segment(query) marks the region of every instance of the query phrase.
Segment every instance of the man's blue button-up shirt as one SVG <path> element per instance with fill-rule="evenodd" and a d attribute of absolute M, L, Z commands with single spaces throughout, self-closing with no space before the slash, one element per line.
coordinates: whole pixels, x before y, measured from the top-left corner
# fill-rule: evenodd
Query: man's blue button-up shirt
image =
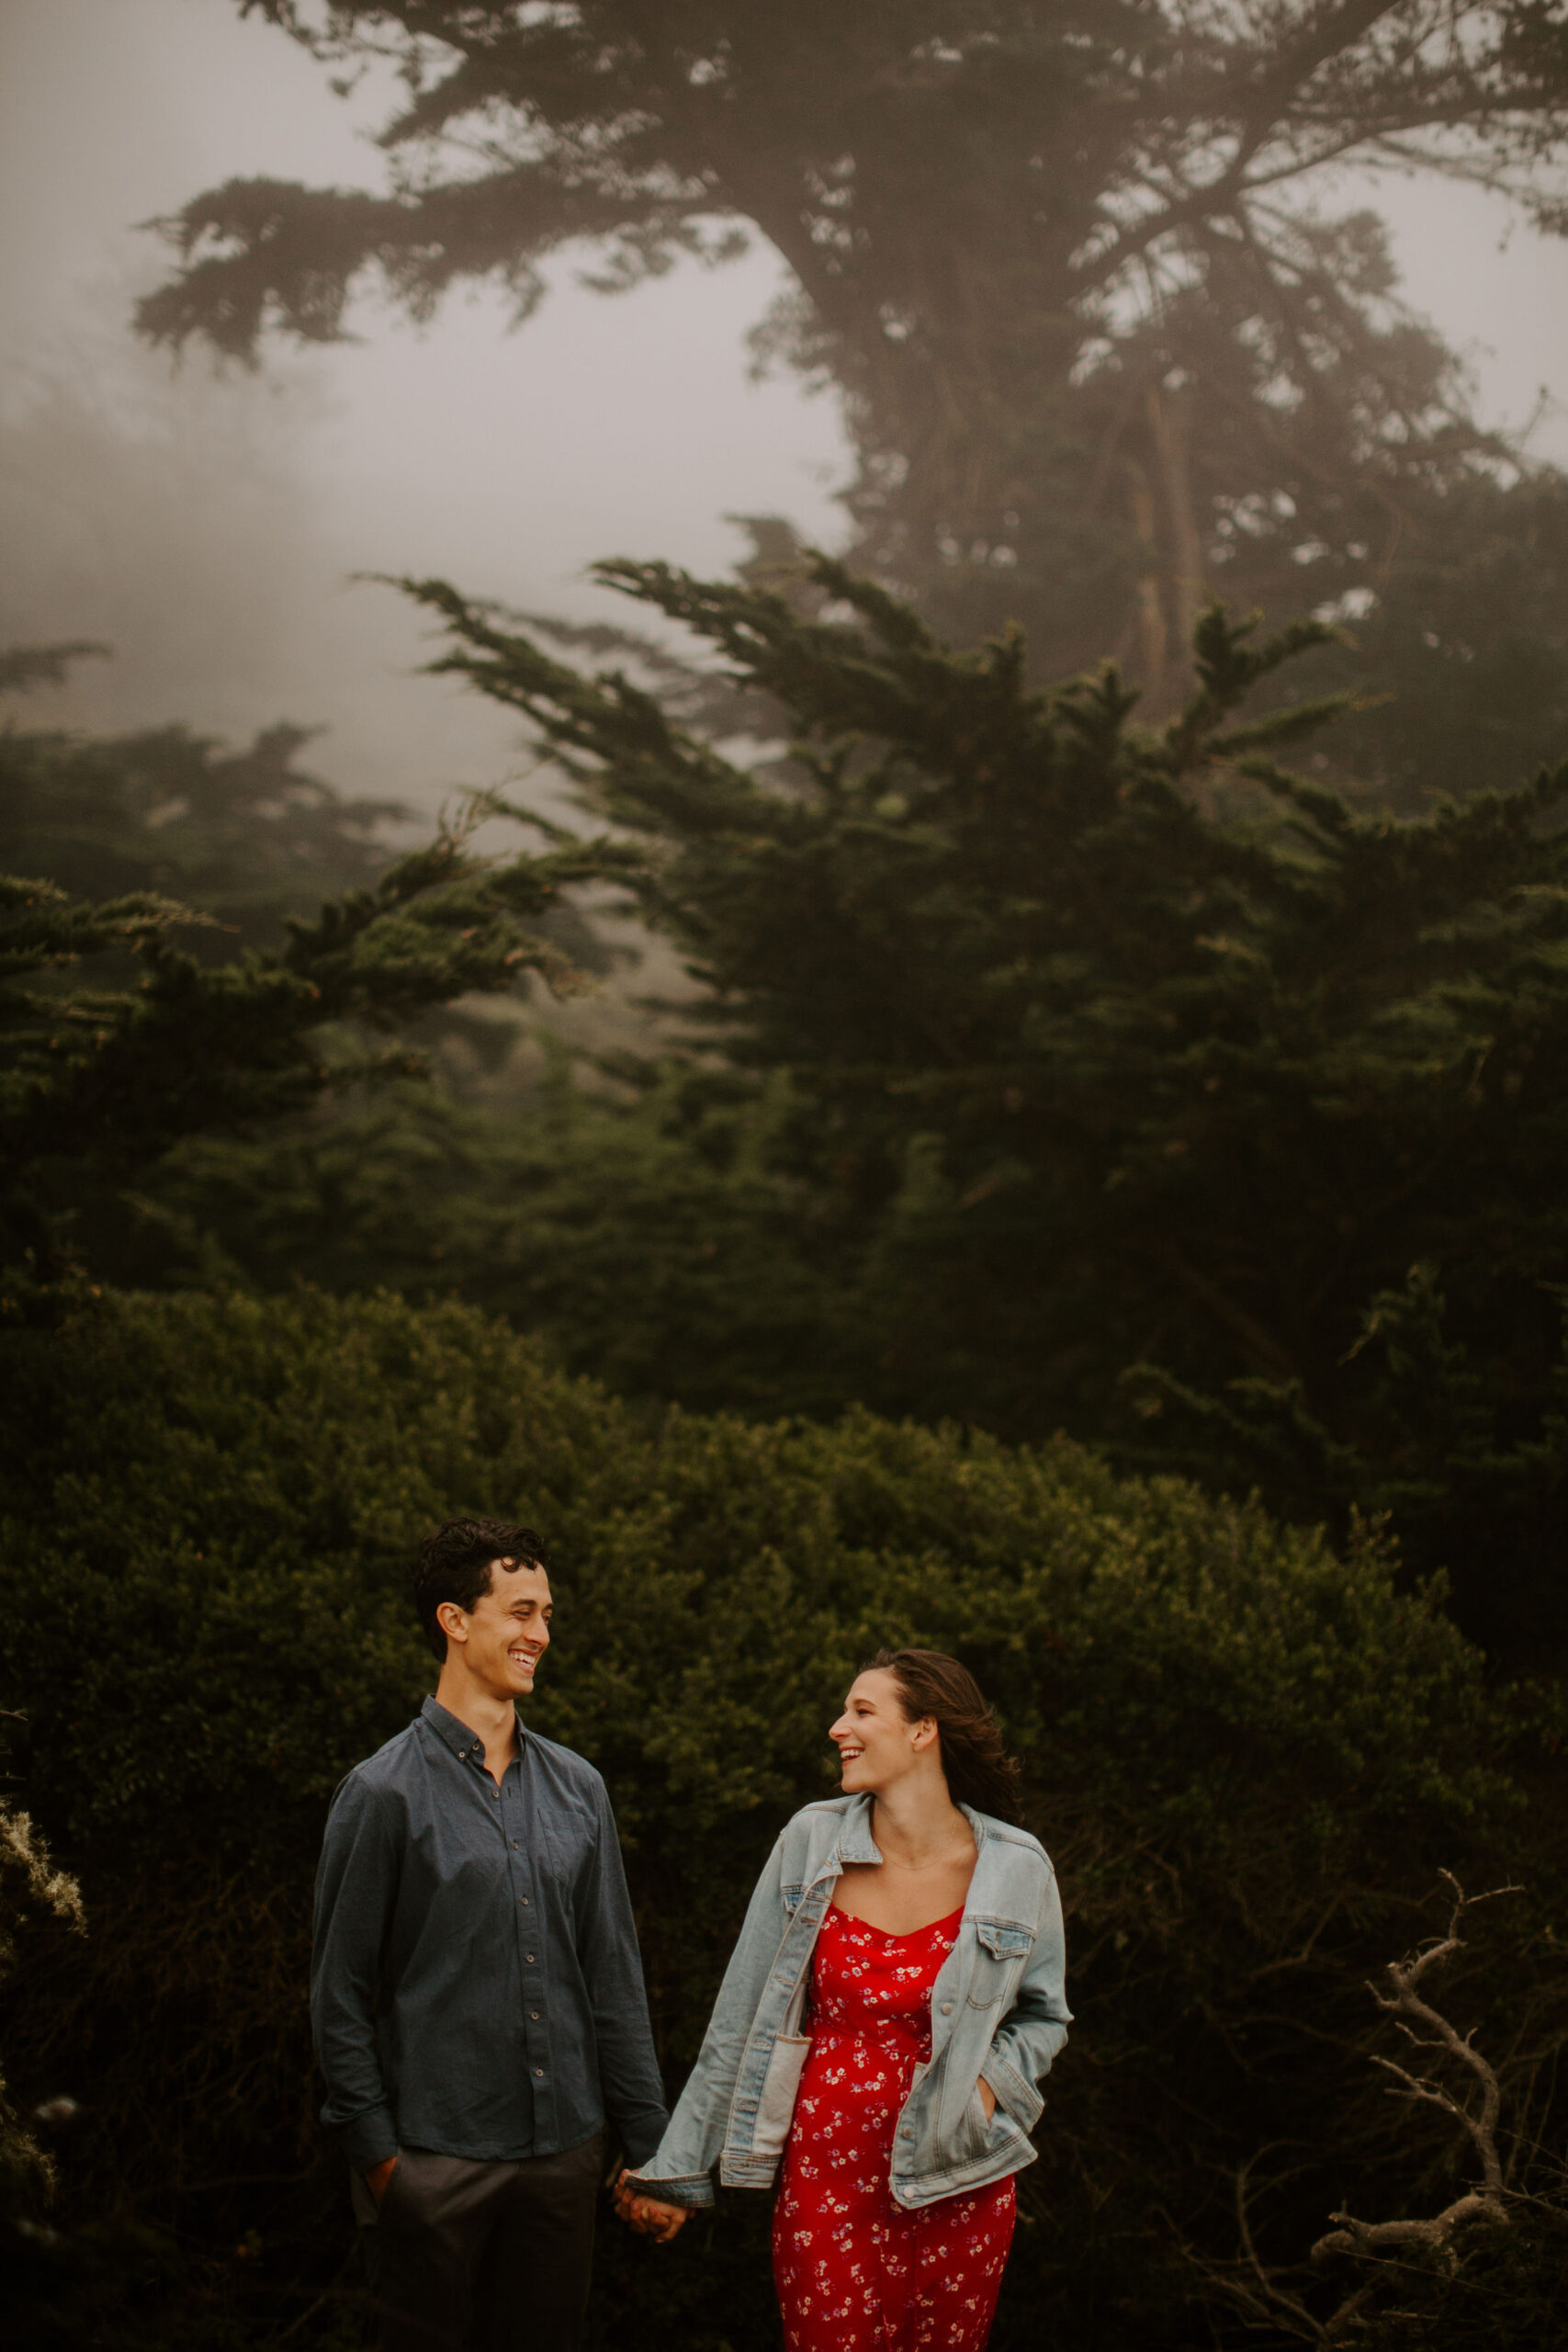
<path fill-rule="evenodd" d="M 430 1697 L 414 1722 L 344 1780 L 332 1803 L 317 1880 L 311 2003 L 317 2053 L 328 2086 L 322 2121 L 341 2129 L 350 2165 L 365 2173 L 404 2145 L 477 2160 L 547 2156 L 580 2145 L 610 2122 L 634 2165 L 653 2154 L 667 2121 L 615 1821 L 602 1777 L 581 1758 L 518 1726 L 517 1751 L 499 1787 L 485 1768 L 482 1740 Z"/>

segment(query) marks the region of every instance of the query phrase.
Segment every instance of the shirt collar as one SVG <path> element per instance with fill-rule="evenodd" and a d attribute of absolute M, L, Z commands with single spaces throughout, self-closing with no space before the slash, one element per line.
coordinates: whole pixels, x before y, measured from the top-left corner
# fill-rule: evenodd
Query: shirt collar
<path fill-rule="evenodd" d="M 459 1761 L 472 1761 L 482 1766 L 485 1752 L 483 1740 L 467 1724 L 455 1716 L 431 1694 L 423 1701 L 420 1716 L 440 1737 Z M 521 1756 L 525 1732 L 520 1714 L 516 1717 L 518 1740 L 517 1756 Z"/>

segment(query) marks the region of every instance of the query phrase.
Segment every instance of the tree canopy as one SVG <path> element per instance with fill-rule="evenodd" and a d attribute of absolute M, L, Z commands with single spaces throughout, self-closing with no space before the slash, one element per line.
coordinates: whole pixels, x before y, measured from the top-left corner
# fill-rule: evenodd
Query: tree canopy
<path fill-rule="evenodd" d="M 417 1064 L 405 1045 L 366 1050 L 376 1033 L 406 1031 L 422 1012 L 468 994 L 510 989 L 525 970 L 570 986 L 575 968 L 539 927 L 568 884 L 621 870 L 627 859 L 610 843 L 571 843 L 506 860 L 476 854 L 471 834 L 501 804 L 481 799 L 424 847 L 396 859 L 370 884 L 321 905 L 313 919 L 288 919 L 284 944 L 204 964 L 182 942 L 213 920 L 154 892 L 134 890 L 99 900 L 78 898 L 51 879 L 0 873 L 0 1246 L 13 1314 L 31 1284 L 62 1270 L 71 1216 L 95 1184 L 118 1187 L 190 1135 L 244 1134 L 357 1075 L 406 1072 Z M 102 859 L 105 842 L 69 825 L 70 803 L 49 820 L 22 808 L 21 833 L 35 848 L 55 842 L 68 861 Z M 82 751 L 55 767 L 95 783 L 124 773 Z M 182 765 L 202 775 L 206 755 L 186 741 Z"/>
<path fill-rule="evenodd" d="M 167 224 L 181 266 L 141 308 L 142 332 L 175 345 L 197 334 L 243 356 L 271 330 L 318 342 L 342 334 L 352 288 L 371 279 L 420 318 L 458 282 L 498 284 L 523 319 L 542 298 L 552 256 L 578 254 L 592 284 L 615 292 L 695 254 L 717 262 L 757 233 L 788 264 L 793 289 L 759 332 L 758 349 L 839 389 L 859 453 L 856 557 L 963 638 L 1021 618 L 1039 659 L 1058 674 L 1117 649 L 1158 697 L 1175 694 L 1205 580 L 1284 617 L 1355 592 L 1379 595 L 1431 514 L 1507 469 L 1507 453 L 1473 425 L 1451 356 L 1400 306 L 1380 223 L 1365 209 L 1333 217 L 1334 171 L 1348 165 L 1441 174 L 1504 191 L 1543 230 L 1567 220 L 1568 23 L 1559 0 L 912 0 L 777 7 L 761 0 L 566 0 L 559 6 L 470 6 L 468 0 L 258 0 L 263 13 L 346 77 L 372 60 L 396 60 L 404 96 L 380 136 L 390 178 L 384 194 L 246 179 L 196 197 Z M 1561 597 L 1535 630 L 1556 648 L 1568 633 Z"/>
<path fill-rule="evenodd" d="M 96 1280 L 293 1282 L 468 1295 L 546 1338 L 562 1362 L 648 1397 L 829 1415 L 852 1400 L 1034 1439 L 1061 1427 L 1138 1463 L 1162 1459 L 1307 1520 L 1390 1511 L 1413 1566 L 1451 1571 L 1462 1622 L 1515 1658 L 1568 1640 L 1561 1569 L 1568 1414 L 1561 1327 L 1568 1260 L 1562 1184 L 1568 1019 L 1566 770 L 1407 820 L 1367 814 L 1279 757 L 1345 711 L 1343 698 L 1247 712 L 1332 634 L 1311 621 L 1266 640 L 1214 608 L 1201 624 L 1195 693 L 1175 719 L 1150 729 L 1114 670 L 1047 690 L 1032 685 L 1017 637 L 957 652 L 887 593 L 826 559 L 793 583 L 703 582 L 657 565 L 609 565 L 603 575 L 707 649 L 694 667 L 655 650 L 637 680 L 601 664 L 615 632 L 567 632 L 568 649 L 438 582 L 411 583 L 452 635 L 440 663 L 530 721 L 605 835 L 487 875 L 449 839 L 241 962 L 206 969 L 173 949 L 168 905 L 70 901 L 21 888 L 12 955 L 142 954 L 146 986 L 89 996 L 17 978 L 6 1045 L 18 1250 L 65 1211 Z M 610 877 L 675 945 L 702 987 L 662 1068 L 615 1058 L 586 1091 L 563 1066 L 502 1110 L 405 1090 L 305 1118 L 335 1077 L 409 1067 L 407 1044 L 367 1057 L 366 1028 L 560 960 L 542 927 L 578 882 Z"/>
<path fill-rule="evenodd" d="M 924 1417 L 956 1412 L 1022 1435 L 1066 1428 L 1178 1458 L 1314 1517 L 1328 1498 L 1394 1513 L 1416 1558 L 1456 1570 L 1467 1621 L 1496 1641 L 1568 1634 L 1560 1576 L 1565 1391 L 1559 1334 L 1568 1250 L 1562 1187 L 1568 1070 L 1568 767 L 1414 821 L 1369 817 L 1278 763 L 1277 752 L 1333 718 L 1336 705 L 1306 704 L 1249 718 L 1237 706 L 1326 631 L 1308 622 L 1263 643 L 1216 608 L 1199 626 L 1195 693 L 1164 729 L 1142 729 L 1113 670 L 1049 692 L 1030 686 L 1017 638 L 957 653 L 882 591 L 822 558 L 812 577 L 822 608 L 748 584 L 702 582 L 660 565 L 608 564 L 601 574 L 707 642 L 742 695 L 784 707 L 795 741 L 789 758 L 749 768 L 723 752 L 724 718 L 694 732 L 622 673 L 586 674 L 438 582 L 412 585 L 453 633 L 437 664 L 530 718 L 596 812 L 650 844 L 630 883 L 647 917 L 672 935 L 710 993 L 695 1012 L 737 1067 L 789 1078 L 795 1110 L 775 1120 L 772 1164 L 810 1190 L 875 1343 L 868 1394 Z M 1495 1574 L 1504 1524 L 1511 1567 Z"/>
<path fill-rule="evenodd" d="M 211 959 L 273 941 L 284 918 L 325 892 L 367 887 L 392 858 L 386 830 L 412 813 L 398 801 L 346 798 L 297 763 L 311 730 L 283 723 L 261 731 L 247 749 L 237 752 L 175 724 L 116 737 L 85 738 L 60 730 L 6 729 L 0 733 L 0 869 L 41 875 L 78 896 L 103 899 L 135 891 L 160 892 L 198 908 L 212 926 L 190 935 L 191 951 Z"/>

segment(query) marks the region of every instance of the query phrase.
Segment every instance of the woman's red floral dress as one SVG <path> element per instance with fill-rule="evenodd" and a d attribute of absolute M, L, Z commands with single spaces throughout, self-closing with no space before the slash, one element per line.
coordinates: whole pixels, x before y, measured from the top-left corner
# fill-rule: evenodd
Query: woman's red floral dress
<path fill-rule="evenodd" d="M 825 1917 L 814 1957 L 808 2052 L 800 2085 L 773 2221 L 773 2265 L 788 2352 L 983 2352 L 1016 2219 L 1013 2178 L 912 2211 L 896 2205 L 889 2186 L 894 2130 L 915 2065 L 931 2055 L 931 1993 L 936 1975 L 956 1943 L 962 1911 L 907 1936 L 886 1934 L 832 1907 Z"/>

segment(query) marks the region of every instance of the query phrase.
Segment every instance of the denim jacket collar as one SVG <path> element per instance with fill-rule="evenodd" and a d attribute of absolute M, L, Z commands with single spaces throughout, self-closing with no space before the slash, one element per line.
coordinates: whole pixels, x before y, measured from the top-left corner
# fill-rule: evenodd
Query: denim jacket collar
<path fill-rule="evenodd" d="M 851 1864 L 880 1864 L 884 1859 L 872 1836 L 873 1796 L 864 1794 L 856 1797 L 845 1815 L 836 1845 L 825 1859 L 818 1876 L 835 1874 Z M 987 1834 L 984 1817 L 967 1805 L 959 1805 L 970 1826 L 975 1838 L 977 1856 L 982 1850 Z"/>

